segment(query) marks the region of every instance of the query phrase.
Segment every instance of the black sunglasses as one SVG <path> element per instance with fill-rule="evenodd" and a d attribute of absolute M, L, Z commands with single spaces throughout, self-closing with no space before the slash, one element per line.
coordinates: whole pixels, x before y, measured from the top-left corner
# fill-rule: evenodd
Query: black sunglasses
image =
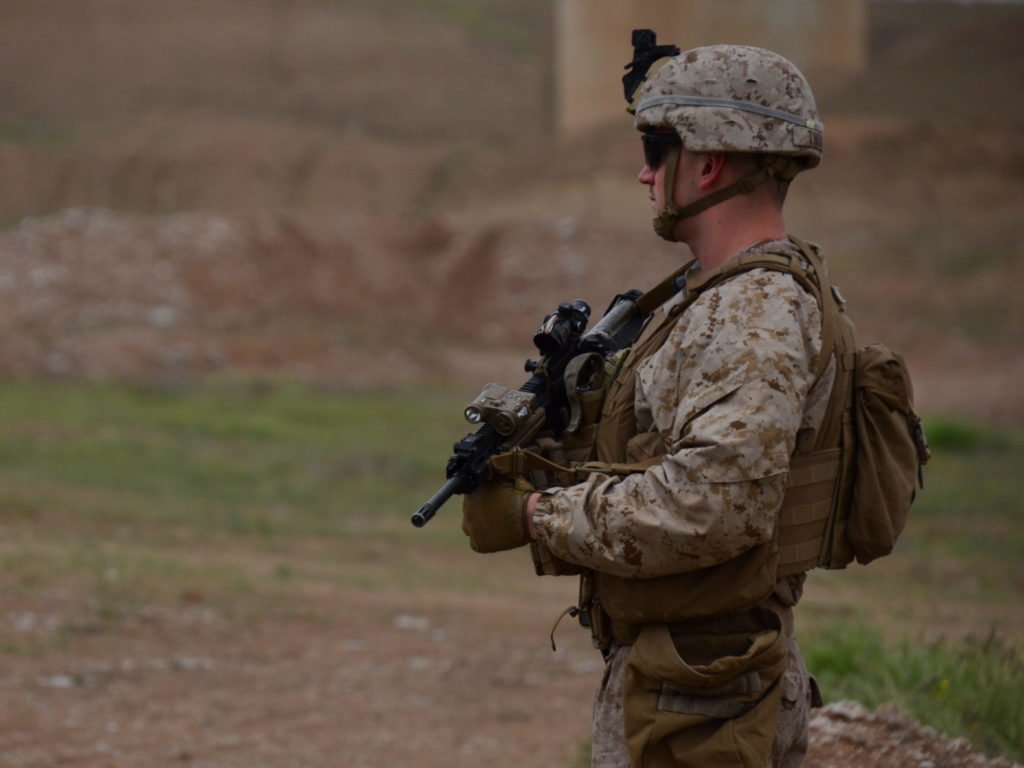
<path fill-rule="evenodd" d="M 671 148 L 681 146 L 681 140 L 677 133 L 642 133 L 642 139 L 645 165 L 652 170 L 657 170 L 664 161 L 665 156 Z"/>

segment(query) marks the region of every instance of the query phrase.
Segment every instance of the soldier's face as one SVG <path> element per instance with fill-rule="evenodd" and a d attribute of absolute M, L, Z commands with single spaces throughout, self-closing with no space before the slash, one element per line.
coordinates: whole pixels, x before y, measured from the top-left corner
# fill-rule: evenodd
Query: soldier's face
<path fill-rule="evenodd" d="M 679 149 L 681 145 L 678 135 L 673 132 L 665 131 L 643 133 L 641 137 L 644 157 L 644 164 L 638 176 L 638 182 L 648 187 L 648 195 L 654 212 L 658 213 L 664 207 L 664 178 L 666 171 L 666 165 L 675 155 L 675 151 Z"/>
<path fill-rule="evenodd" d="M 696 199 L 697 187 L 695 181 L 699 173 L 701 156 L 679 148 L 673 198 L 672 202 L 681 207 Z M 637 181 L 648 188 L 648 195 L 654 213 L 657 214 L 664 210 L 666 203 L 664 191 L 665 178 L 668 168 L 664 158 L 660 158 L 656 166 L 652 167 L 651 162 L 645 158 L 645 163 L 637 177 Z"/>
<path fill-rule="evenodd" d="M 637 179 L 639 183 L 646 186 L 649 199 L 653 210 L 656 214 L 658 210 L 658 201 L 661 195 L 661 177 L 663 174 L 663 169 L 655 170 L 645 164 L 642 168 Z"/>

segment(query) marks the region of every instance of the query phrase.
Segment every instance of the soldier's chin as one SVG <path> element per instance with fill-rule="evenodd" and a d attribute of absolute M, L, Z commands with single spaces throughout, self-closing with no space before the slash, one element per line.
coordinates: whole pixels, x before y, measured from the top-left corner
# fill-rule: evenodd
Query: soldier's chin
<path fill-rule="evenodd" d="M 674 235 L 676 221 L 668 220 L 664 217 L 659 215 L 654 218 L 652 222 L 655 233 L 663 239 L 669 242 L 679 242 Z"/>

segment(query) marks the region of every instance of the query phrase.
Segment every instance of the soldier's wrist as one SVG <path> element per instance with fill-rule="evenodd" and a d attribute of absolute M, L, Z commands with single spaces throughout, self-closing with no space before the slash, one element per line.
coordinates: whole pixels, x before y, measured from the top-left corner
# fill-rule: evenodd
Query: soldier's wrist
<path fill-rule="evenodd" d="M 528 537 L 531 542 L 537 541 L 536 528 L 533 517 L 537 502 L 542 495 L 536 491 L 526 496 L 523 507 L 524 527 Z"/>

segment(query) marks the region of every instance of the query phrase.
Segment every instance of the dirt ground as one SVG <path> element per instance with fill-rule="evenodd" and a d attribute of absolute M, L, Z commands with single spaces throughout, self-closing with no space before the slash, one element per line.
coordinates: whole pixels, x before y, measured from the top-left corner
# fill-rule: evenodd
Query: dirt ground
<path fill-rule="evenodd" d="M 32 638 L 45 652 L 0 656 L 0 767 L 15 768 L 62 766 L 334 766 L 373 768 L 380 766 L 571 766 L 589 733 L 589 702 L 603 668 L 586 635 L 568 619 L 557 630 L 557 652 L 552 653 L 547 639 L 555 616 L 574 599 L 570 582 L 522 581 L 523 559 L 516 553 L 488 566 L 522 584 L 498 600 L 463 591 L 371 591 L 334 586 L 324 578 L 248 614 L 184 591 L 177 604 L 151 606 L 119 621 L 101 620 L 73 586 L 28 601 L 3 598 L 4 630 L 19 639 Z M 873 713 L 850 701 L 815 711 L 806 768 L 890 768 L 894 766 L 1009 768 L 1009 761 L 986 758 L 963 740 L 951 740 L 892 708 Z M 322 552 L 277 553 L 275 563 L 323 561 Z M 268 564 L 233 550 L 223 556 L 256 572 Z"/>
<path fill-rule="evenodd" d="M 649 233 L 647 201 L 634 182 L 640 152 L 628 124 L 561 141 L 545 134 L 547 4 L 525 0 L 487 6 L 500 20 L 452 11 L 458 3 L 225 1 L 164 4 L 119 0 L 0 4 L 0 319 L 0 376 L 188 383 L 210 375 L 294 377 L 342 388 L 518 381 L 532 329 L 557 302 L 581 294 L 598 310 L 620 289 L 652 285 L 680 256 Z M 550 622 L 573 598 L 571 587 L 521 591 L 494 601 L 452 591 L 373 591 L 311 583 L 292 606 L 240 612 L 189 593 L 118 620 L 99 620 L 81 584 L 38 594 L 0 582 L 0 638 L 38 651 L 0 654 L 0 767 L 99 766 L 555 766 L 570 765 L 587 733 L 589 703 L 601 666 L 585 637 L 563 625 L 557 654 L 546 650 Z M 822 168 L 793 185 L 791 228 L 824 245 L 866 335 L 884 338 L 908 355 L 923 411 L 1024 425 L 1024 299 L 1011 287 L 1024 278 L 1024 186 L 1022 8 L 930 3 L 872 3 L 872 65 L 863 76 L 820 87 L 829 152 Z M 841 703 L 816 714 L 807 766 L 1002 766 L 891 711 L 872 713 Z M 233 548 L 209 556 L 250 557 Z"/>
<path fill-rule="evenodd" d="M 78 627 L 73 652 L 19 661 L 16 671 L 3 675 L 3 734 L 0 738 L 0 766 L 190 765 L 197 766 L 476 766 L 567 765 L 586 731 L 587 696 L 599 672 L 595 655 L 576 638 L 568 638 L 557 655 L 549 650 L 543 624 L 552 613 L 520 600 L 482 601 L 448 596 L 375 594 L 327 590 L 307 604 L 317 618 L 264 620 L 243 624 L 199 603 L 155 612 L 110 632 Z M 33 604 L 34 615 L 43 623 L 60 614 L 61 606 Z"/>

